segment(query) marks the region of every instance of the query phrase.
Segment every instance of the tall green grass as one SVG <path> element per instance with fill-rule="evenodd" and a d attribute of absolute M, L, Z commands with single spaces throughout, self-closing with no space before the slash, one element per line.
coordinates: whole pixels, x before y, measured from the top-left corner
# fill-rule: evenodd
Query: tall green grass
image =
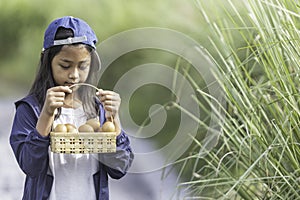
<path fill-rule="evenodd" d="M 184 191 L 187 199 L 280 199 L 284 200 L 291 199 L 300 199 L 300 132 L 299 125 L 300 119 L 299 101 L 300 37 L 298 26 L 300 21 L 299 0 L 226 0 L 214 1 L 216 8 L 216 12 L 211 12 L 212 8 L 207 6 L 205 0 L 197 0 L 196 4 L 199 10 L 206 20 L 211 32 L 209 38 L 211 45 L 209 49 L 217 66 L 216 77 L 223 90 L 226 103 L 221 113 L 213 113 L 217 116 L 224 116 L 219 120 L 221 129 L 218 145 L 201 157 L 198 151 L 204 145 L 195 139 L 195 147 L 187 161 L 191 164 L 182 166 L 182 171 L 190 172 L 191 179 L 178 185 L 178 190 L 189 189 Z M 226 17 L 218 18 L 218 12 L 226 12 Z M 206 102 L 213 106 L 212 99 Z"/>

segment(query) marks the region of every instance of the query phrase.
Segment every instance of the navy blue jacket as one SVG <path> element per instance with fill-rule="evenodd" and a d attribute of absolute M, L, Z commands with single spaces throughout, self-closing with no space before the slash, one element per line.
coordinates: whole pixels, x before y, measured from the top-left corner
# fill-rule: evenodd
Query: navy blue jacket
<path fill-rule="evenodd" d="M 23 197 L 23 200 L 41 200 L 48 199 L 51 189 L 53 181 L 53 177 L 49 167 L 49 161 L 48 152 L 50 141 L 49 136 L 43 137 L 38 133 L 35 127 L 41 110 L 35 97 L 30 95 L 16 102 L 16 112 L 10 136 L 10 143 L 19 166 L 26 175 Z M 126 134 L 123 132 L 117 136 L 117 153 L 111 153 L 99 154 L 99 160 L 100 170 L 95 174 L 93 174 L 97 200 L 109 200 L 108 179 L 108 174 L 111 178 L 118 179 L 125 175 L 133 160 L 133 154 L 131 150 L 129 140 Z M 100 114 L 100 123 L 103 124 L 105 120 L 104 110 L 101 104 L 99 102 Z"/>

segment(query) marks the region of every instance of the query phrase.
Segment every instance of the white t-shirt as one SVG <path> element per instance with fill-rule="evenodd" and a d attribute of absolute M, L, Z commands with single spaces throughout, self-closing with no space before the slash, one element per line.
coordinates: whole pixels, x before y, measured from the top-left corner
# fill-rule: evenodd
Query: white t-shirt
<path fill-rule="evenodd" d="M 93 175 L 99 171 L 99 162 L 97 158 L 96 154 L 62 154 L 54 153 L 49 150 L 49 165 L 54 178 L 49 200 L 95 200 L 96 196 L 94 184 Z M 54 128 L 57 124 L 61 124 L 69 123 L 74 124 L 77 128 L 81 125 L 85 123 L 87 119 L 82 107 L 76 109 L 70 108 L 62 108 L 60 117 L 54 121 Z"/>

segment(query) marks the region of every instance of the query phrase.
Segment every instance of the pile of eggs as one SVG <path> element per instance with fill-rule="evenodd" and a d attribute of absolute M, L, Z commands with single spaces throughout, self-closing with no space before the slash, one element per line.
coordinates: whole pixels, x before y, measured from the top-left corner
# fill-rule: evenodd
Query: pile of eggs
<path fill-rule="evenodd" d="M 57 124 L 55 128 L 54 127 L 54 132 L 65 132 L 69 133 L 88 132 L 115 132 L 115 126 L 113 122 L 109 121 L 106 121 L 101 127 L 99 120 L 95 118 L 91 119 L 89 119 L 86 123 L 82 125 L 77 129 L 75 125 L 67 123 L 68 124 Z"/>

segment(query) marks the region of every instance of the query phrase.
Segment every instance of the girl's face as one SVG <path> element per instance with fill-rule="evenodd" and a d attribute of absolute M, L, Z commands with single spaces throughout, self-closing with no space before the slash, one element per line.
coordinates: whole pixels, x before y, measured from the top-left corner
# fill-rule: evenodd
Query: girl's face
<path fill-rule="evenodd" d="M 54 80 L 57 85 L 64 86 L 70 86 L 77 83 L 85 82 L 88 76 L 90 70 L 91 58 L 91 54 L 84 45 L 78 44 L 80 45 L 64 45 L 59 53 L 56 55 L 54 57 L 51 64 L 53 76 Z"/>

